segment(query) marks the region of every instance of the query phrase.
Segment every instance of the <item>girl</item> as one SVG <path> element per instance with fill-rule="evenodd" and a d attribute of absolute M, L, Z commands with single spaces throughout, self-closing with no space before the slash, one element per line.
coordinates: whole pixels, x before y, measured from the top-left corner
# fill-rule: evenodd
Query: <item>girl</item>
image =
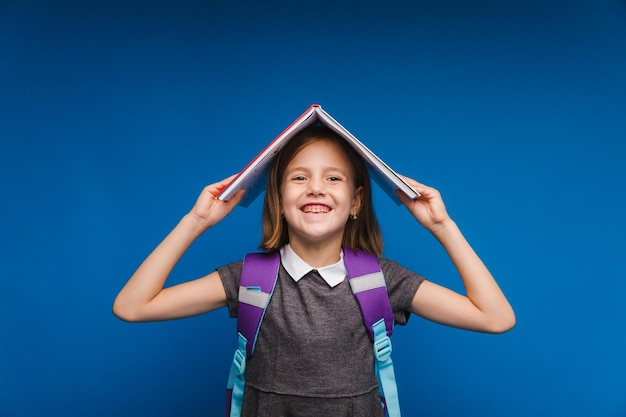
<path fill-rule="evenodd" d="M 415 202 L 398 191 L 398 196 L 416 220 L 442 244 L 459 272 L 467 295 L 461 295 L 427 280 L 392 261 L 382 257 L 382 237 L 373 209 L 369 176 L 364 162 L 347 143 L 328 128 L 316 126 L 305 129 L 290 140 L 276 158 L 269 175 L 263 209 L 263 236 L 261 248 L 268 252 L 280 252 L 281 260 L 278 281 L 259 334 L 254 356 L 248 361 L 242 416 L 383 416 L 373 364 L 372 348 L 356 302 L 346 278 L 342 247 L 361 250 L 377 255 L 384 275 L 396 324 L 406 324 L 411 312 L 427 319 L 450 326 L 482 332 L 501 333 L 510 329 L 516 324 L 513 310 L 488 270 L 470 246 L 448 214 L 438 191 L 408 178 L 404 178 L 421 196 Z M 164 289 L 168 276 L 179 259 L 196 238 L 223 219 L 241 201 L 243 190 L 226 202 L 216 198 L 233 177 L 205 187 L 192 209 L 146 259 L 117 296 L 112 311 L 125 321 L 152 321 L 188 317 L 228 306 L 231 317 L 237 317 L 239 281 L 242 269 L 242 261 L 228 264 L 201 278 Z"/>

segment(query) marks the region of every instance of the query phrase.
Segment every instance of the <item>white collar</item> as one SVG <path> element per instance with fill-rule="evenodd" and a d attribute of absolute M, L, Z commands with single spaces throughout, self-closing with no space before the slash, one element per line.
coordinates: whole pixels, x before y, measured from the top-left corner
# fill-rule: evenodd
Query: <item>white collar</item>
<path fill-rule="evenodd" d="M 308 273 L 313 270 L 317 270 L 320 275 L 330 287 L 334 287 L 342 282 L 347 275 L 347 272 L 343 260 L 343 251 L 340 251 L 340 259 L 337 263 L 319 268 L 314 268 L 307 263 L 295 253 L 289 244 L 287 244 L 280 249 L 281 262 L 288 274 L 297 282 Z"/>

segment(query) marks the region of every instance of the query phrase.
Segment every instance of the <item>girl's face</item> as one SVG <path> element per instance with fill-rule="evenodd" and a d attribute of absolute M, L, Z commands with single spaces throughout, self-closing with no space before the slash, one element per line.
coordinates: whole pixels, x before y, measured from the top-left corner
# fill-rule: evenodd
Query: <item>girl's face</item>
<path fill-rule="evenodd" d="M 341 247 L 345 225 L 350 215 L 358 213 L 361 203 L 361 187 L 355 189 L 353 171 L 348 159 L 338 145 L 326 140 L 319 140 L 306 146 L 296 154 L 286 168 L 281 182 L 282 211 L 288 225 L 289 240 L 292 245 L 305 245 L 336 244 Z"/>

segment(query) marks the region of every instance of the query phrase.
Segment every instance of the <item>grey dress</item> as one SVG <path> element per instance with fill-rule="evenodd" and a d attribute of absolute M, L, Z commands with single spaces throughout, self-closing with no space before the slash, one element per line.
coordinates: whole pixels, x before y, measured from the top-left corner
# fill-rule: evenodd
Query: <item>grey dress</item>
<path fill-rule="evenodd" d="M 372 345 L 367 334 L 358 305 L 347 280 L 331 288 L 314 269 L 296 283 L 281 265 L 275 290 L 264 317 L 254 353 L 247 363 L 246 385 L 241 417 L 323 416 L 334 417 L 383 417 L 375 372 Z M 388 259 L 381 258 L 379 262 L 385 278 L 396 324 L 405 325 L 409 317 L 408 309 L 423 277 Z M 218 269 L 227 297 L 230 317 L 237 317 L 237 300 L 242 264 L 240 260 Z"/>

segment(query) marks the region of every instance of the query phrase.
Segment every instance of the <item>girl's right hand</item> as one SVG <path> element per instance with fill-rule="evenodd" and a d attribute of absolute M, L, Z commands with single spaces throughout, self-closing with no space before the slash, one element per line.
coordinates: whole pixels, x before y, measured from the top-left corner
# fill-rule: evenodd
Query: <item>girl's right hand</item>
<path fill-rule="evenodd" d="M 245 190 L 239 190 L 229 201 L 223 201 L 218 198 L 221 191 L 237 176 L 233 175 L 216 183 L 206 186 L 201 193 L 189 214 L 195 218 L 205 229 L 213 226 L 218 223 L 231 212 L 240 201 L 244 194 Z"/>

